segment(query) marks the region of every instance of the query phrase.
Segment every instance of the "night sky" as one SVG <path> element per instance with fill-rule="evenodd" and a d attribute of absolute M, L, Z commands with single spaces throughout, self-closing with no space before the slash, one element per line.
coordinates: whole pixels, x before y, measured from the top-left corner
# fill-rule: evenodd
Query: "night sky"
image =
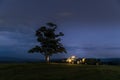
<path fill-rule="evenodd" d="M 54 55 L 53 58 L 57 58 L 66 57 L 73 55 L 75 55 L 79 57 L 84 57 L 105 58 L 120 58 L 120 1 L 118 0 L 0 0 L 0 57 L 6 57 L 27 58 L 32 58 L 41 59 L 43 58 L 41 54 L 28 54 L 27 52 L 30 48 L 34 47 L 35 44 L 38 44 L 36 40 L 35 33 L 36 30 L 47 22 L 53 22 L 57 24 L 58 26 L 58 31 L 62 31 L 65 35 L 62 39 L 62 43 L 63 43 L 68 52 L 67 54 L 62 54 Z"/>

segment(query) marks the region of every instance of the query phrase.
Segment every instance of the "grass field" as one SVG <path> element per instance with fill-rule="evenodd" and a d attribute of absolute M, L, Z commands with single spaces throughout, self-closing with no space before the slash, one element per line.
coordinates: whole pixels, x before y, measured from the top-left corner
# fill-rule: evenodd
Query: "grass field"
<path fill-rule="evenodd" d="M 102 65 L 97 65 L 99 66 L 93 65 L 83 65 L 67 64 L 52 64 L 36 63 L 19 63 L 15 64 L 0 64 L 0 80 L 120 80 L 120 66 L 116 66 Z"/>

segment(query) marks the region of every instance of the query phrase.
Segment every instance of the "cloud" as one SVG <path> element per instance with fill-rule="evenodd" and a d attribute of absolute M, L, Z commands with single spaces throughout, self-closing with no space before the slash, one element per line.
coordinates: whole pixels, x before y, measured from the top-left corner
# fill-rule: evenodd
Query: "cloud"
<path fill-rule="evenodd" d="M 58 13 L 58 16 L 63 17 L 70 17 L 74 14 L 70 12 L 60 12 L 62 13 Z"/>
<path fill-rule="evenodd" d="M 13 57 L 17 57 L 21 58 L 22 57 L 27 57 L 25 58 L 29 57 L 29 58 L 33 56 L 34 59 L 36 56 L 36 59 L 38 55 L 40 56 L 42 55 L 38 54 L 37 56 L 35 53 L 34 55 L 28 54 L 28 50 L 35 46 L 37 43 L 34 37 L 28 35 L 23 33 L 16 32 L 4 31 L 0 31 L 0 56 L 6 56 Z"/>
<path fill-rule="evenodd" d="M 102 58 L 110 58 L 112 57 L 117 58 L 115 57 L 119 58 L 120 56 L 119 54 L 120 50 L 120 45 L 116 45 L 106 46 L 108 45 L 104 46 L 100 46 L 96 45 L 90 46 L 91 45 L 87 46 L 86 45 L 84 46 L 75 46 L 77 47 L 73 46 L 66 46 L 66 48 L 68 52 L 68 54 L 66 54 L 67 56 L 74 55 L 80 57 L 87 57 Z"/>
<path fill-rule="evenodd" d="M 0 31 L 0 43 L 1 45 L 0 46 L 14 46 L 18 47 L 16 46 L 20 47 L 18 46 L 32 45 L 36 43 L 36 40 L 34 43 L 33 39 L 34 41 L 34 37 L 31 37 L 31 35 L 27 35 L 23 33 L 16 32 L 4 31 Z"/>
<path fill-rule="evenodd" d="M 24 23 L 29 24 L 33 23 L 34 24 L 38 24 L 39 22 L 46 21 L 52 19 L 52 20 L 60 22 L 63 21 L 82 22 L 88 23 L 91 22 L 98 22 L 103 23 L 108 22 L 110 21 L 114 23 L 115 22 L 120 20 L 120 11 L 118 7 L 117 5 L 116 7 L 116 0 L 98 0 L 100 1 L 92 0 L 84 0 L 80 1 L 64 0 L 57 1 L 53 0 L 49 1 L 50 0 L 45 1 L 41 0 L 6 0 L 1 3 L 2 5 L 2 7 L 0 7 L 0 17 L 2 17 L 5 22 L 4 24 L 22 24 Z M 62 17 L 62 20 L 61 18 L 57 18 L 56 15 Z"/>
<path fill-rule="evenodd" d="M 17 50 L 24 52 L 29 48 L 32 48 L 36 43 L 36 39 L 34 35 L 35 31 L 38 27 L 41 27 L 38 25 L 46 23 L 46 21 L 52 21 L 62 25 L 63 27 L 60 26 L 61 31 L 65 31 L 65 37 L 63 38 L 65 46 L 69 46 L 68 50 L 71 54 L 73 53 L 77 55 L 84 56 L 91 56 L 89 55 L 95 56 L 93 57 L 99 56 L 103 57 L 105 55 L 106 57 L 110 55 L 114 55 L 114 50 L 117 50 L 115 55 L 118 55 L 119 49 L 119 40 L 120 42 L 119 33 L 119 29 L 115 28 L 117 24 L 118 28 L 120 24 L 119 22 L 120 20 L 120 11 L 119 6 L 115 6 L 118 5 L 117 0 L 74 0 L 76 1 L 70 0 L 20 0 L 0 0 L 0 47 L 4 47 L 3 51 L 1 52 L 5 51 L 5 48 L 9 48 L 11 51 L 15 50 L 13 52 L 17 53 Z M 110 44 L 110 46 L 100 47 L 98 46 L 101 45 L 107 45 Z M 115 46 L 111 46 L 114 44 L 118 45 L 117 47 Z M 14 49 L 13 48 L 14 44 L 16 46 L 15 49 Z M 104 28 L 108 26 L 109 28 Z M 83 44 L 87 44 L 88 45 L 85 45 Z M 89 44 L 91 44 L 93 45 L 89 45 Z"/>
<path fill-rule="evenodd" d="M 1 45 L 0 46 L 6 46 L 15 45 L 17 42 L 18 44 L 17 40 L 10 38 L 11 37 L 11 33 L 9 32 L 0 32 L 0 43 Z"/>

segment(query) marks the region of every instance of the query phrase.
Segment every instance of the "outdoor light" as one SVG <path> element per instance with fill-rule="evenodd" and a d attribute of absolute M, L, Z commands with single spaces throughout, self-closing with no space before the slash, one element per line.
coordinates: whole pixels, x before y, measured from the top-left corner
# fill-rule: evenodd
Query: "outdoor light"
<path fill-rule="evenodd" d="M 82 62 L 86 62 L 85 61 L 86 58 L 83 58 L 82 61 Z"/>
<path fill-rule="evenodd" d="M 71 56 L 71 58 L 75 58 L 75 56 Z"/>
<path fill-rule="evenodd" d="M 69 59 L 68 62 L 71 63 L 72 61 L 73 60 Z"/>

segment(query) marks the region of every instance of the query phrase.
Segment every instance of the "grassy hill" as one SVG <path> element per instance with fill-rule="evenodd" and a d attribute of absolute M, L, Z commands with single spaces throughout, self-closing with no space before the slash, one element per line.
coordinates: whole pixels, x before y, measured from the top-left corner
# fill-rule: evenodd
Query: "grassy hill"
<path fill-rule="evenodd" d="M 17 64 L 0 64 L 0 80 L 120 80 L 120 66 L 116 66 L 102 65 L 97 65 L 99 66 L 93 65 L 84 65 L 68 64 L 57 64 L 53 63 L 53 64 L 35 63 L 21 63 Z"/>

